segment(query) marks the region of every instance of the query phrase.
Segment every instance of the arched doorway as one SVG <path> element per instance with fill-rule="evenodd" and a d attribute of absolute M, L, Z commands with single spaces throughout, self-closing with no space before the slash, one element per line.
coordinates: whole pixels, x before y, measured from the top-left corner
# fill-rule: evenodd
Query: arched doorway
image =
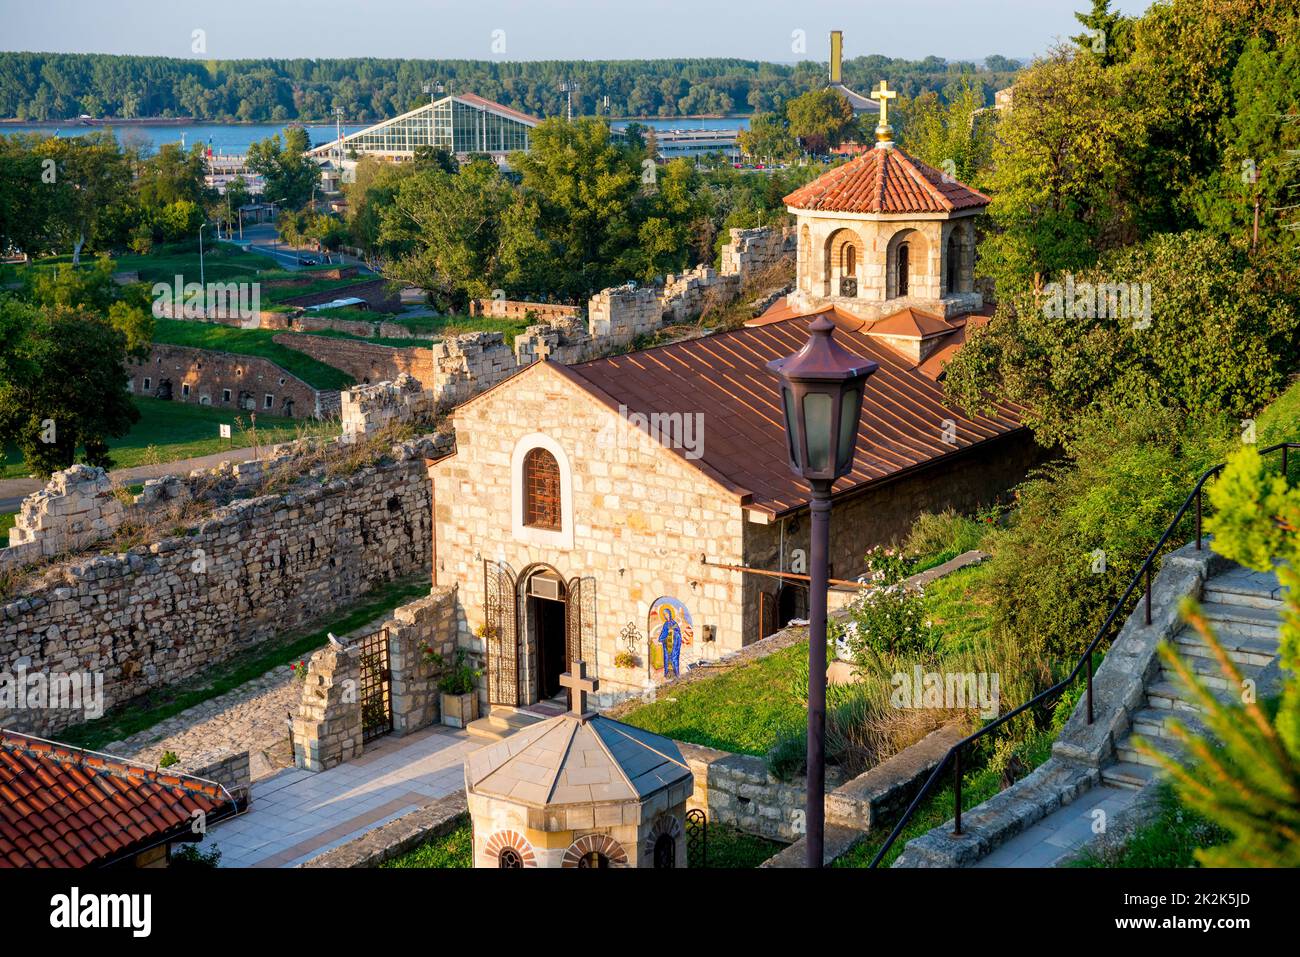
<path fill-rule="evenodd" d="M 567 618 L 568 590 L 564 578 L 550 565 L 538 565 L 527 568 L 521 576 L 520 606 L 523 613 L 523 633 L 525 638 L 527 679 L 526 685 L 527 703 L 557 698 L 563 691 L 558 679 L 569 667 L 567 644 Z"/>

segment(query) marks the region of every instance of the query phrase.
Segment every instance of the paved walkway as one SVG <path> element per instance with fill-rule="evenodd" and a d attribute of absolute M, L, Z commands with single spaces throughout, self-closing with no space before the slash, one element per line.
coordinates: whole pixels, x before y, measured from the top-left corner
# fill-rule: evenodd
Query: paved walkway
<path fill-rule="evenodd" d="M 1138 794 L 1136 790 L 1100 785 L 1089 789 L 1077 800 L 1060 808 L 999 847 L 976 863 L 973 867 L 1015 867 L 1030 868 L 1055 867 L 1075 857 L 1084 844 L 1096 836 L 1094 829 L 1097 809 L 1105 813 L 1104 824 L 1114 823 L 1119 813 L 1132 805 Z"/>
<path fill-rule="evenodd" d="M 362 757 L 320 773 L 288 768 L 253 784 L 250 811 L 213 828 L 202 847 L 216 846 L 222 851 L 222 867 L 293 867 L 366 832 L 464 787 L 463 764 L 466 755 L 484 745 L 464 731 L 435 725 L 401 738 L 389 736 L 369 743 Z"/>

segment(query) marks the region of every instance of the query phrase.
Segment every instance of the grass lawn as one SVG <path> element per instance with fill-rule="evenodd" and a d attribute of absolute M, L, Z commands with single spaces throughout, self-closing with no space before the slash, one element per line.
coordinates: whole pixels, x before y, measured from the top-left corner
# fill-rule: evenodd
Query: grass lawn
<path fill-rule="evenodd" d="M 489 317 L 449 316 L 418 316 L 420 317 L 394 318 L 387 321 L 409 328 L 414 333 L 443 337 L 480 332 L 503 332 L 506 343 L 513 345 L 514 339 L 526 329 L 530 323 L 522 319 L 509 319 Z"/>
<path fill-rule="evenodd" d="M 1181 804 L 1170 786 L 1166 783 L 1158 791 L 1158 812 L 1149 822 L 1137 828 L 1120 846 L 1104 849 L 1100 852 L 1086 851 L 1067 866 L 1081 868 L 1133 868 L 1152 869 L 1200 867 L 1193 854 L 1197 849 L 1217 846 L 1231 840 L 1231 834 L 1213 822 Z"/>
<path fill-rule="evenodd" d="M 473 832 L 470 820 L 467 814 L 456 827 L 446 834 L 419 845 L 403 855 L 380 864 L 384 868 L 471 868 L 473 864 Z"/>
<path fill-rule="evenodd" d="M 179 274 L 182 282 L 199 282 L 200 268 L 197 243 L 160 246 L 148 255 L 128 254 L 114 257 L 116 271 L 137 271 L 141 281 L 149 283 L 165 282 L 171 284 Z M 260 273 L 275 265 L 270 257 L 245 251 L 232 245 L 213 243 L 209 241 L 204 248 L 202 275 L 207 282 L 255 281 Z"/>
<path fill-rule="evenodd" d="M 987 637 L 990 625 L 988 606 L 975 596 L 989 574 L 992 566 L 986 562 L 950 573 L 926 586 L 925 595 L 927 613 L 941 646 L 947 651 L 957 653 L 970 650 L 981 639 Z"/>
<path fill-rule="evenodd" d="M 803 725 L 806 709 L 790 690 L 797 673 L 797 664 L 808 655 L 805 641 L 753 662 L 711 678 L 686 685 L 623 716 L 621 721 L 676 739 L 737 753 L 765 756 L 784 728 Z"/>
<path fill-rule="evenodd" d="M 272 341 L 277 332 L 271 330 L 234 328 L 220 324 L 163 318 L 155 320 L 154 342 L 214 350 L 265 358 L 318 389 L 344 389 L 354 384 L 354 379 L 341 371 L 302 353 Z"/>
<path fill-rule="evenodd" d="M 80 747 L 95 749 L 142 731 L 185 710 L 233 689 L 276 668 L 295 663 L 326 643 L 329 630 L 340 636 L 358 628 L 399 606 L 429 592 L 427 573 L 416 580 L 407 580 L 383 585 L 364 596 L 356 604 L 325 617 L 323 626 L 300 629 L 206 669 L 202 675 L 183 683 L 155 690 L 127 704 L 111 710 L 101 718 L 68 728 L 59 733 L 59 740 Z"/>
<path fill-rule="evenodd" d="M 127 435 L 108 441 L 116 468 L 128 468 L 223 452 L 232 447 L 232 440 L 220 439 L 217 426 L 222 423 L 233 424 L 239 418 L 243 426 L 232 429 L 233 448 L 247 448 L 255 444 L 269 445 L 292 440 L 303 434 L 335 436 L 341 430 L 337 422 L 321 422 L 258 415 L 256 435 L 248 429 L 248 413 L 233 409 L 222 409 L 190 403 L 136 396 L 134 400 L 142 416 Z M 0 469 L 0 478 L 25 478 L 28 473 L 16 449 L 9 448 Z"/>
<path fill-rule="evenodd" d="M 744 833 L 728 825 L 709 824 L 707 834 L 707 864 L 694 857 L 689 862 L 690 867 L 743 869 L 755 868 L 783 848 L 783 844 Z M 403 855 L 381 864 L 385 868 L 469 868 L 473 866 L 473 831 L 469 818 L 465 817 L 452 831 L 419 845 Z"/>
<path fill-rule="evenodd" d="M 9 512 L 7 513 L 0 513 L 0 547 L 7 547 L 8 543 L 8 531 L 15 526 L 17 512 Z"/>

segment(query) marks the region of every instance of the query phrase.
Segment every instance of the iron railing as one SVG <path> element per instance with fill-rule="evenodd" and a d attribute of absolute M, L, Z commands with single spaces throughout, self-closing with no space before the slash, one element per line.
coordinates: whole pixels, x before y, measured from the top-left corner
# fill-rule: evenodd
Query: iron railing
<path fill-rule="evenodd" d="M 939 763 L 904 812 L 869 865 L 873 868 L 879 865 L 921 804 L 930 794 L 948 766 L 952 765 L 954 776 L 954 835 L 962 835 L 962 753 L 974 743 L 990 735 L 1018 716 L 1034 708 L 1050 706 L 1082 673 L 1086 674 L 1086 723 L 1093 724 L 1093 654 L 1120 617 L 1139 584 L 1145 579 L 1145 624 L 1151 624 L 1151 600 L 1152 570 L 1166 545 L 1175 534 L 1180 524 L 1194 504 L 1197 551 L 1202 549 L 1203 490 L 1207 481 L 1221 472 L 1226 463 L 1220 463 L 1202 474 L 1159 540 L 1146 557 L 1121 597 L 1114 606 L 1078 661 L 1065 678 L 955 744 Z M 1300 442 L 1284 442 L 1259 450 L 1262 456 L 1280 450 L 1282 474 L 1287 475 L 1289 449 L 1300 449 Z"/>

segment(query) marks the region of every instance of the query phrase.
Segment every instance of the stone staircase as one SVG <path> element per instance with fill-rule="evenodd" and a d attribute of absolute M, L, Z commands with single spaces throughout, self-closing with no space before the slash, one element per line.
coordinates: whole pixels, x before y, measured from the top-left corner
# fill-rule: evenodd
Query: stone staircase
<path fill-rule="evenodd" d="M 510 707 L 493 706 L 488 715 L 469 723 L 466 728 L 470 736 L 490 741 L 501 740 L 519 730 L 545 719 L 541 716 L 524 712 Z"/>
<path fill-rule="evenodd" d="M 1278 657 L 1282 605 L 1281 589 L 1276 576 L 1235 566 L 1205 581 L 1200 604 L 1208 623 L 1246 680 L 1253 681 L 1256 688 L 1266 679 L 1264 672 Z M 1170 729 L 1170 721 L 1175 719 L 1194 733 L 1206 733 L 1192 694 L 1162 661 L 1156 674 L 1146 682 L 1146 705 L 1132 712 L 1130 730 L 1115 742 L 1115 762 L 1100 769 L 1103 784 L 1136 789 L 1151 783 L 1160 767 L 1156 758 L 1138 751 L 1132 738 L 1139 736 L 1174 759 L 1181 757 L 1182 746 Z M 1180 655 L 1210 691 L 1226 703 L 1240 703 L 1241 690 L 1231 686 L 1208 645 L 1191 625 L 1183 625 L 1173 637 Z"/>
<path fill-rule="evenodd" d="M 952 835 L 952 820 L 909 842 L 894 867 L 1051 867 L 1071 859 L 1093 838 L 1098 807 L 1105 812 L 1108 833 L 1118 833 L 1145 813 L 1149 791 L 1161 769 L 1157 760 L 1136 750 L 1135 735 L 1177 759 L 1182 746 L 1171 734 L 1170 721 L 1175 718 L 1194 733 L 1205 731 L 1197 703 L 1156 652 L 1161 641 L 1171 641 L 1209 690 L 1226 703 L 1240 703 L 1241 689 L 1230 687 L 1208 645 L 1183 621 L 1178 607 L 1185 596 L 1197 597 L 1207 621 L 1245 679 L 1254 681 L 1257 701 L 1276 693 L 1283 683 L 1278 658 L 1283 593 L 1275 574 L 1244 569 L 1204 548 L 1189 544 L 1166 556 L 1153 585 L 1151 623 L 1147 623 L 1141 598 L 1094 675 L 1094 722 L 1086 721 L 1086 702 L 1081 699 L 1054 745 L 1052 757 L 1024 779 L 963 814 L 963 834 Z"/>

